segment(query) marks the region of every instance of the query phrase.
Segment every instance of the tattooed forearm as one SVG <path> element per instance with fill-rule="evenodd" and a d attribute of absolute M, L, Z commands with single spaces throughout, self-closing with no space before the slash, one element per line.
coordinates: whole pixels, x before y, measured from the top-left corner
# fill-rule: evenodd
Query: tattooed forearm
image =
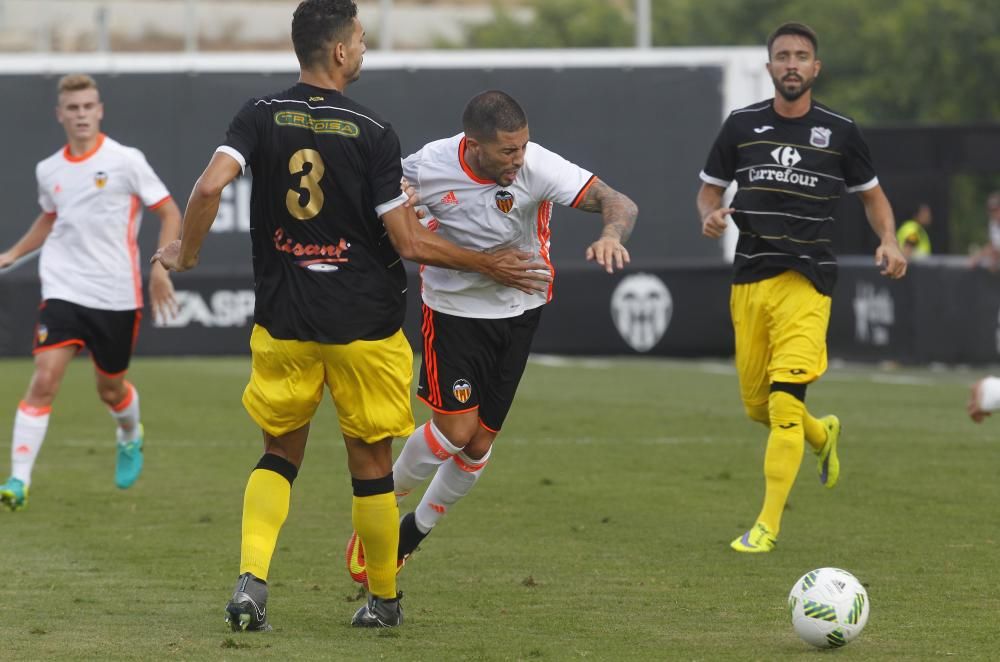
<path fill-rule="evenodd" d="M 633 229 L 638 213 L 638 208 L 631 199 L 597 179 L 587 191 L 583 199 L 577 208 L 588 212 L 601 213 L 604 223 L 602 237 L 613 237 L 623 243 L 627 240 Z"/>

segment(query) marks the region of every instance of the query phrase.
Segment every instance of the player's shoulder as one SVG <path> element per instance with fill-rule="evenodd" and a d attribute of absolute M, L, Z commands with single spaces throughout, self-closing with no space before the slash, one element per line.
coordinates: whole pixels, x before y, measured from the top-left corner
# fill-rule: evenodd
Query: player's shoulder
<path fill-rule="evenodd" d="M 854 119 L 847 115 L 814 100 L 810 112 L 817 120 L 821 120 L 827 123 L 841 124 L 846 127 L 852 126 L 856 126 Z"/>
<path fill-rule="evenodd" d="M 766 99 L 755 103 L 732 110 L 727 117 L 727 123 L 748 124 L 761 121 L 761 118 L 765 118 L 770 117 L 773 113 L 773 99 Z"/>
<path fill-rule="evenodd" d="M 66 150 L 65 145 L 53 153 L 36 163 L 36 173 L 39 177 L 56 169 L 66 162 L 65 154 Z"/>
<path fill-rule="evenodd" d="M 536 142 L 529 141 L 525 148 L 525 161 L 526 165 L 533 161 L 549 160 L 556 159 L 562 161 L 568 160 L 556 152 Z"/>
<path fill-rule="evenodd" d="M 524 165 L 522 169 L 526 175 L 538 173 L 548 176 L 559 177 L 568 170 L 574 170 L 580 167 L 558 153 L 540 144 L 529 141 L 525 148 Z"/>
<path fill-rule="evenodd" d="M 463 132 L 452 136 L 428 142 L 406 159 L 428 166 L 459 166 L 459 153 L 464 136 Z"/>
<path fill-rule="evenodd" d="M 105 150 L 108 155 L 118 155 L 123 157 L 132 159 L 137 158 L 145 159 L 144 153 L 138 148 L 124 144 L 105 134 L 101 147 L 101 151 Z"/>
<path fill-rule="evenodd" d="M 365 124 L 383 130 L 387 130 L 391 128 L 391 123 L 376 111 L 345 96 L 341 96 L 343 102 L 343 110 L 356 117 L 358 122 L 363 125 Z"/>

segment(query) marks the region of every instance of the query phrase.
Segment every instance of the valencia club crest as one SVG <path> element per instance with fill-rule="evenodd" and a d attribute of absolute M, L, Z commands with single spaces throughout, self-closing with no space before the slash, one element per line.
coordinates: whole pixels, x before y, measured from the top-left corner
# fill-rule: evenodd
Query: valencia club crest
<path fill-rule="evenodd" d="M 495 195 L 495 200 L 497 208 L 505 214 L 510 212 L 514 205 L 514 198 L 513 194 L 506 190 L 498 190 Z"/>
<path fill-rule="evenodd" d="M 469 381 L 465 379 L 459 379 L 454 382 L 452 389 L 452 392 L 455 398 L 461 403 L 467 402 L 471 396 L 472 392 L 472 387 Z"/>

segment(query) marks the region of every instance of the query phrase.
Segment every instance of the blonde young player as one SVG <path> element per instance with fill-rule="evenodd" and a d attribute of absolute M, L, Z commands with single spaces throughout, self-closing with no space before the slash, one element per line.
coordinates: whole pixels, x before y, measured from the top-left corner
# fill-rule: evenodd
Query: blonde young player
<path fill-rule="evenodd" d="M 553 298 L 552 285 L 544 292 L 530 293 L 499 287 L 481 276 L 437 267 L 424 267 L 422 271 L 423 315 L 423 358 L 417 396 L 433 410 L 431 419 L 410 435 L 392 470 L 397 499 L 401 501 L 410 491 L 434 475 L 417 508 L 400 520 L 399 565 L 461 497 L 469 493 L 486 467 L 494 443 L 511 406 L 528 357 L 543 306 Z M 590 173 L 529 139 L 528 121 L 519 103 L 502 91 L 487 91 L 469 100 L 463 115 L 463 133 L 428 144 L 403 161 L 404 175 L 433 217 L 429 224 L 439 236 L 478 252 L 513 246 L 539 257 L 551 274 L 549 225 L 554 204 L 602 214 L 604 224 L 599 238 L 586 250 L 586 256 L 610 274 L 630 261 L 624 244 L 631 232 L 639 210 L 633 202 Z M 348 543 L 347 560 L 351 577 L 363 584 L 367 578 L 364 549 L 354 534 Z"/>
<path fill-rule="evenodd" d="M 23 400 L 19 403 L 13 428 L 11 477 L 0 488 L 0 502 L 12 511 L 26 506 L 33 467 L 45 436 L 53 403 L 68 364 L 80 350 L 87 347 L 93 360 L 98 393 L 117 425 L 116 485 L 124 490 L 138 479 L 143 463 L 143 437 L 137 389 L 125 379 L 141 316 L 143 297 L 137 237 L 144 205 L 155 212 L 161 221 L 160 246 L 179 236 L 180 211 L 140 150 L 120 144 L 100 131 L 103 109 L 95 79 L 77 73 L 59 80 L 56 115 L 67 136 L 66 146 L 36 166 L 40 214 L 19 242 L 0 256 L 0 269 L 41 247 L 39 270 L 43 294 L 34 339 L 35 370 Z M 175 309 L 174 290 L 166 270 L 155 264 L 150 273 L 150 297 L 155 316 L 172 315 Z"/>

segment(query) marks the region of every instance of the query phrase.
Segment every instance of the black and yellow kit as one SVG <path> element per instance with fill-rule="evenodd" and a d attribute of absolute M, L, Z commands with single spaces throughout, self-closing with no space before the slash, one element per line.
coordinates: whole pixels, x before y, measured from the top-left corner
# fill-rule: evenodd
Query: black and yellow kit
<path fill-rule="evenodd" d="M 788 270 L 800 272 L 823 294 L 830 295 L 836 279 L 836 263 L 832 250 L 834 213 L 842 193 L 868 190 L 878 184 L 868 148 L 858 127 L 852 120 L 814 101 L 805 116 L 790 119 L 779 115 L 773 110 L 773 101 L 767 100 L 732 112 L 725 122 L 713 146 L 701 176 L 703 182 L 724 187 L 736 180 L 738 190 L 730 206 L 736 210 L 732 216 L 740 232 L 734 264 L 734 283 L 750 283 L 766 279 Z"/>
<path fill-rule="evenodd" d="M 406 273 L 379 217 L 381 208 L 399 198 L 402 173 L 398 138 L 390 125 L 371 111 L 338 92 L 300 83 L 284 91 L 249 100 L 233 119 L 221 149 L 249 168 L 254 178 L 251 197 L 251 234 L 256 297 L 254 321 L 274 338 L 342 344 L 357 340 L 376 340 L 389 337 L 401 327 L 405 311 Z"/>

